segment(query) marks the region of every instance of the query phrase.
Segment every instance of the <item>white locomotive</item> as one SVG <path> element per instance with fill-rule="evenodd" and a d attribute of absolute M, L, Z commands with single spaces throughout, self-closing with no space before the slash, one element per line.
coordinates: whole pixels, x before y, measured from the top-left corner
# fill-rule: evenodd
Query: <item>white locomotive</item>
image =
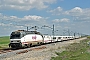
<path fill-rule="evenodd" d="M 17 30 L 19 31 L 15 31 L 11 33 L 10 38 L 10 42 L 9 47 L 15 48 L 20 47 L 24 47 L 22 46 L 26 47 L 30 47 L 32 45 L 38 44 L 42 44 L 44 41 L 43 36 L 40 32 L 34 31 L 29 31 L 21 30 Z"/>

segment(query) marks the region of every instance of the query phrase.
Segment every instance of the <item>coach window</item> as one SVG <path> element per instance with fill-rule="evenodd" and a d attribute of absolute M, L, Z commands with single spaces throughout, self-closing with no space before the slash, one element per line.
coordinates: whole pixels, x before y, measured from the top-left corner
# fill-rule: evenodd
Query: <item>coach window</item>
<path fill-rule="evenodd" d="M 53 39 L 56 39 L 56 37 L 53 37 Z"/>
<path fill-rule="evenodd" d="M 61 39 L 61 37 L 58 37 L 58 39 Z"/>

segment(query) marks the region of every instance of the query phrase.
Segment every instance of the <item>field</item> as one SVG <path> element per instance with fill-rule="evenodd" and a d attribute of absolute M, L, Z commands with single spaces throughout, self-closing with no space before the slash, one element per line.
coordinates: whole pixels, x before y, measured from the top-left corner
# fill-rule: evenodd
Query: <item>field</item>
<path fill-rule="evenodd" d="M 53 58 L 50 60 L 90 60 L 90 37 L 86 40 L 84 40 L 79 43 L 75 43 L 70 45 L 71 46 L 66 47 L 66 51 L 61 52 L 63 53 L 56 52 L 56 54 L 59 56 L 55 57 L 51 57 Z"/>
<path fill-rule="evenodd" d="M 8 48 L 9 40 L 9 36 L 3 36 L 5 37 L 0 37 L 0 49 L 7 48 Z"/>

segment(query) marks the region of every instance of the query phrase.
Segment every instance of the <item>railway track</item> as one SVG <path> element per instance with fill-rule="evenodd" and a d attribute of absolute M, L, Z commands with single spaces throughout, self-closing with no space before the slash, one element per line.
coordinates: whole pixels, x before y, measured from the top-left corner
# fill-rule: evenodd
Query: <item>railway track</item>
<path fill-rule="evenodd" d="M 0 50 L 0 54 L 1 54 L 14 51 L 15 50 L 13 50 L 10 48 L 4 48 L 6 49 L 2 49 Z"/>
<path fill-rule="evenodd" d="M 45 45 L 41 45 L 43 46 L 37 46 L 29 48 L 24 48 L 14 49 L 10 48 L 2 49 L 0 50 L 0 54 L 4 54 L 5 53 L 17 51 L 16 54 L 27 53 L 29 51 L 36 50 L 45 49 L 46 48 Z"/>

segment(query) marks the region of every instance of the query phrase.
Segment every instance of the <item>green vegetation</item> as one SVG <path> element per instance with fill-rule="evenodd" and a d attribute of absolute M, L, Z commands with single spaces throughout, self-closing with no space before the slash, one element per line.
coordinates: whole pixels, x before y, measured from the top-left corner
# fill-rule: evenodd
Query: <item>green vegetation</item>
<path fill-rule="evenodd" d="M 90 45 L 88 43 L 90 40 L 90 39 L 86 39 L 88 40 L 84 40 L 79 43 L 75 43 L 70 45 L 71 46 L 66 47 L 66 51 L 61 52 L 63 53 L 56 52 L 56 54 L 59 56 L 55 57 L 52 57 L 51 60 L 90 60 Z"/>
<path fill-rule="evenodd" d="M 0 49 L 7 48 L 8 48 L 9 40 L 9 36 L 3 36 L 5 37 L 0 37 Z"/>
<path fill-rule="evenodd" d="M 90 36 L 86 37 L 89 39 L 90 39 Z"/>

